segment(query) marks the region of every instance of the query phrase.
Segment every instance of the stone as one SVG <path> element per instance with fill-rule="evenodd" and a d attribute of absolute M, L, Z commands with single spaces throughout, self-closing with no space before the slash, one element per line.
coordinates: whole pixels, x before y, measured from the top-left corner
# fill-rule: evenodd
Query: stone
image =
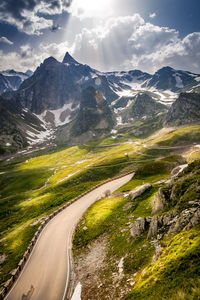
<path fill-rule="evenodd" d="M 146 222 L 145 218 L 144 218 L 141 217 L 137 218 L 135 222 L 134 222 L 132 227 L 131 230 L 131 236 L 134 237 L 140 236 L 146 229 Z"/>
<path fill-rule="evenodd" d="M 159 229 L 162 225 L 163 223 L 162 216 L 158 217 L 160 216 L 154 216 L 151 221 L 147 237 L 150 238 L 151 238 L 156 235 L 157 235 L 157 233 Z"/>
<path fill-rule="evenodd" d="M 198 209 L 194 214 L 192 218 L 191 218 L 189 223 L 185 226 L 184 230 L 189 230 L 193 227 L 199 224 L 200 222 L 200 209 Z"/>
<path fill-rule="evenodd" d="M 161 254 L 162 250 L 162 248 L 160 244 L 156 239 L 155 241 L 152 242 L 154 243 L 152 243 L 155 249 L 155 253 L 152 259 L 152 263 L 155 263 L 158 259 Z"/>
<path fill-rule="evenodd" d="M 129 199 L 132 200 L 133 200 L 141 195 L 150 188 L 152 187 L 152 185 L 148 183 L 146 184 L 145 184 L 136 188 L 132 191 L 129 193 Z"/>
<path fill-rule="evenodd" d="M 158 191 L 158 192 L 154 197 L 151 202 L 152 210 L 152 214 L 155 214 L 160 211 L 163 210 L 166 203 L 165 195 L 164 194 L 162 189 L 161 187 Z"/>
<path fill-rule="evenodd" d="M 131 207 L 132 209 L 132 204 L 133 203 L 130 202 L 126 203 L 123 207 L 123 211 L 126 211 L 130 209 Z"/>

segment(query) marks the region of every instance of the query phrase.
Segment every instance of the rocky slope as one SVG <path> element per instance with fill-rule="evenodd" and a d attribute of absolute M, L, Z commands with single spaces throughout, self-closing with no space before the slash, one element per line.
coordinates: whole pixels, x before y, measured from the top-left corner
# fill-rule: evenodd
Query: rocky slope
<path fill-rule="evenodd" d="M 144 117 L 147 118 L 152 117 L 152 116 L 164 111 L 167 111 L 167 107 L 164 105 L 155 101 L 153 98 L 146 93 L 141 93 L 137 95 L 134 103 L 132 106 L 131 111 L 132 117 L 135 119 L 140 119 Z"/>
<path fill-rule="evenodd" d="M 77 144 L 82 143 L 91 140 L 95 138 L 105 137 L 107 133 L 109 135 L 114 125 L 114 119 L 113 114 L 105 98 L 102 93 L 98 90 L 91 86 L 87 88 L 82 91 L 82 99 L 77 113 L 74 117 L 73 121 L 65 126 L 58 128 L 55 133 L 57 142 Z"/>
<path fill-rule="evenodd" d="M 174 92 L 180 91 L 180 90 L 189 85 L 191 86 L 194 85 L 194 87 L 197 83 L 198 82 L 194 79 L 199 77 L 198 76 L 198 75 L 193 73 L 179 70 L 174 70 L 173 68 L 169 67 L 164 67 L 156 72 L 150 80 L 143 86 L 148 87 L 155 87 L 160 90 L 170 90 Z"/>
<path fill-rule="evenodd" d="M 26 73 L 21 72 L 17 72 L 13 70 L 8 70 L 6 71 L 1 71 L 0 74 L 0 94 L 7 92 L 18 90 L 22 82 L 28 78 L 33 74 L 32 72 L 28 70 Z"/>
<path fill-rule="evenodd" d="M 43 129 L 39 129 L 38 134 L 31 137 L 26 141 L 30 143 L 39 143 L 51 135 L 52 140 L 56 139 L 56 143 L 69 142 L 72 135 L 71 142 L 78 142 L 78 135 L 85 134 L 85 140 L 95 137 L 100 137 L 103 132 L 109 134 L 113 130 L 116 132 L 128 125 L 133 126 L 135 121 L 138 125 L 133 130 L 139 136 L 148 132 L 147 127 L 151 126 L 152 129 L 160 127 L 165 113 L 178 96 L 177 92 L 192 86 L 198 86 L 199 82 L 199 75 L 182 71 L 177 71 L 168 67 L 162 69 L 153 75 L 137 70 L 133 70 L 125 72 L 100 72 L 78 62 L 67 52 L 62 62 L 58 62 L 55 58 L 51 57 L 47 58 L 37 69 L 32 76 L 24 80 L 17 91 L 5 94 L 4 98 L 11 101 L 13 105 L 19 107 L 31 116 L 30 118 L 37 119 L 38 124 L 42 124 Z M 187 124 L 198 121 L 198 111 L 195 115 L 195 108 L 196 102 L 184 100 L 180 121 L 178 112 L 176 116 L 175 111 L 180 111 L 182 105 L 176 104 L 171 108 L 166 120 L 166 124 L 176 122 L 171 120 L 177 119 L 176 124 L 183 124 L 185 118 Z M 92 114 L 85 97 L 85 91 L 92 88 L 100 93 L 105 101 L 103 110 L 97 104 L 93 109 Z M 185 116 L 184 110 L 192 111 L 188 120 Z M 140 130 L 138 122 L 142 120 L 146 124 L 141 124 L 144 129 Z M 26 122 L 22 115 L 18 113 L 18 118 L 22 118 L 22 123 Z M 10 78 L 16 74 L 11 69 L 10 74 Z M 45 130 L 44 139 L 39 134 Z M 30 76 L 29 72 L 23 76 Z M 92 124 L 94 132 L 90 130 Z M 155 119 L 156 124 L 152 125 Z M 30 126 L 30 122 L 26 119 Z"/>
<path fill-rule="evenodd" d="M 75 122 L 73 126 L 73 130 L 74 134 L 78 136 L 90 130 L 99 131 L 103 130 L 107 130 L 107 131 L 112 128 L 114 123 L 112 118 L 112 114 L 107 102 L 103 94 L 96 89 L 92 87 L 88 87 L 87 89 L 83 90 L 82 96 L 82 100 L 80 105 L 80 109 Z"/>
<path fill-rule="evenodd" d="M 29 148 L 32 143 L 33 145 L 36 139 L 41 143 L 45 140 L 43 139 L 48 137 L 48 133 L 39 119 L 18 104 L 12 102 L 14 101 L 5 100 L 0 96 L 0 116 L 1 114 L 0 123 L 1 132 L 0 137 L 0 154 L 9 153 L 15 152 L 24 148 L 25 147 Z"/>
<path fill-rule="evenodd" d="M 200 294 L 198 282 L 199 278 L 199 253 L 200 197 L 200 160 L 195 161 L 188 166 L 182 157 L 173 156 L 138 167 L 132 180 L 115 194 L 96 202 L 87 212 L 79 224 L 74 241 L 74 251 L 76 259 L 77 276 L 82 285 L 81 299 L 95 298 L 100 299 L 174 299 L 180 299 L 184 297 L 190 299 L 198 299 Z M 90 268 L 86 261 L 93 254 L 94 265 L 96 263 L 94 253 L 97 243 L 100 250 L 102 246 L 104 255 L 101 260 L 101 266 Z M 168 176 L 162 181 L 156 181 L 160 174 L 170 174 L 171 180 Z M 177 167 L 178 163 L 185 164 Z"/>
<path fill-rule="evenodd" d="M 197 122 L 197 124 L 200 120 L 200 94 L 196 93 L 181 93 L 177 100 L 173 103 L 167 114 L 165 123 L 168 125 L 178 125 L 191 124 Z"/>

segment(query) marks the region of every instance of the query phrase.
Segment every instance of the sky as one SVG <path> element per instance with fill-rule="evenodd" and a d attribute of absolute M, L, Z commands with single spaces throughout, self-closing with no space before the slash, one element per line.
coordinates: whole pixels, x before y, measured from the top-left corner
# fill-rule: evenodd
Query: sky
<path fill-rule="evenodd" d="M 52 56 L 61 61 L 67 51 L 78 61 L 101 71 L 115 71 L 139 69 L 146 72 L 153 73 L 164 66 L 170 66 L 176 69 L 185 70 L 200 74 L 200 0 L 194 0 L 42 0 L 1 0 L 0 5 L 0 70 L 13 69 L 18 71 L 35 70 L 47 57 Z"/>

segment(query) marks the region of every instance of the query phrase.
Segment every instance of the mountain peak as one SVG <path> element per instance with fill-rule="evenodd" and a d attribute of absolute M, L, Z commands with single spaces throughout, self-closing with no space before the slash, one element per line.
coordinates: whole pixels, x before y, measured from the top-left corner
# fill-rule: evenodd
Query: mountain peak
<path fill-rule="evenodd" d="M 165 67 L 164 67 L 158 70 L 156 73 L 166 72 L 170 72 L 175 71 L 172 67 L 168 66 L 167 66 Z"/>
<path fill-rule="evenodd" d="M 48 57 L 48 58 L 44 60 L 43 64 L 47 65 L 47 64 L 59 62 L 53 57 L 52 56 Z"/>
<path fill-rule="evenodd" d="M 78 64 L 78 62 L 68 53 L 70 52 L 66 52 L 66 53 L 62 62 L 63 63 L 74 64 Z"/>

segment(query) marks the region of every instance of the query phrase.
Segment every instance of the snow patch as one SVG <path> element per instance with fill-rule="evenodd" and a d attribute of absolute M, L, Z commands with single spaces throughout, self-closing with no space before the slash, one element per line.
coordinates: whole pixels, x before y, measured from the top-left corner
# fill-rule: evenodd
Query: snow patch
<path fill-rule="evenodd" d="M 49 112 L 53 114 L 54 116 L 54 122 L 56 127 L 64 125 L 70 122 L 71 120 L 71 115 L 69 115 L 64 119 L 66 120 L 61 121 L 60 116 L 61 118 L 61 114 L 67 110 L 69 110 L 71 112 L 77 109 L 79 107 L 72 108 L 73 104 L 72 102 L 67 104 L 66 105 L 65 103 L 63 107 L 55 110 L 45 110 L 42 114 L 38 115 L 36 115 L 42 122 L 46 122 L 45 119 L 47 112 Z"/>
<path fill-rule="evenodd" d="M 119 116 L 116 118 L 117 122 L 117 126 L 123 125 L 122 120 L 122 118 L 123 117 Z"/>
<path fill-rule="evenodd" d="M 41 143 L 52 138 L 53 136 L 54 131 L 51 129 L 44 131 L 38 133 L 34 133 L 27 130 L 26 132 L 28 136 L 27 137 L 29 145 L 38 144 L 36 143 Z"/>
<path fill-rule="evenodd" d="M 200 82 L 200 76 L 199 76 L 194 79 L 198 82 Z"/>
<path fill-rule="evenodd" d="M 117 132 L 117 130 L 113 129 L 112 131 L 111 129 L 111 134 L 116 134 Z"/>
<path fill-rule="evenodd" d="M 176 87 L 179 88 L 183 88 L 184 87 L 183 82 L 181 78 L 179 73 L 175 73 L 174 75 L 173 73 L 173 77 L 175 77 L 176 81 Z"/>

